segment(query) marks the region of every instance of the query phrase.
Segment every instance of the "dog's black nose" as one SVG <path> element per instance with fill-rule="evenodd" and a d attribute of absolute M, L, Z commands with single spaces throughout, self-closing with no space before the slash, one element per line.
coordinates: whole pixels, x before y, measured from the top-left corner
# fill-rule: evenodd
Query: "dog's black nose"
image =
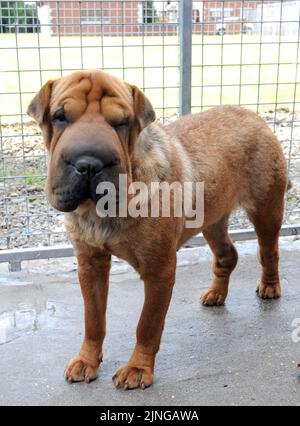
<path fill-rule="evenodd" d="M 102 171 L 103 167 L 103 164 L 99 159 L 91 157 L 85 156 L 87 157 L 82 157 L 78 160 L 76 162 L 74 165 L 77 173 L 81 175 L 86 175 L 92 177 L 98 174 Z"/>

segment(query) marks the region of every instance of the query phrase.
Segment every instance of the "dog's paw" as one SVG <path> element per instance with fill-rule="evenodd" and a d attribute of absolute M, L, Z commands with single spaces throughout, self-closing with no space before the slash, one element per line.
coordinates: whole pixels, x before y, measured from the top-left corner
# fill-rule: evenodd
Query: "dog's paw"
<path fill-rule="evenodd" d="M 78 356 L 73 359 L 71 359 L 67 366 L 65 370 L 65 378 L 69 383 L 86 381 L 84 382 L 89 383 L 97 378 L 98 374 L 99 366 L 92 365 L 82 358 L 83 357 Z"/>
<path fill-rule="evenodd" d="M 260 282 L 257 288 L 257 293 L 260 298 L 265 299 L 277 299 L 281 297 L 281 288 L 280 283 L 272 284 L 266 284 L 262 282 Z"/>
<path fill-rule="evenodd" d="M 153 381 L 153 370 L 148 367 L 143 368 L 139 368 L 129 364 L 126 364 L 120 368 L 115 374 L 112 378 L 116 388 L 126 390 L 139 388 L 144 389 L 152 385 Z"/>
<path fill-rule="evenodd" d="M 201 297 L 201 303 L 205 306 L 221 306 L 225 304 L 225 302 L 227 295 L 220 292 L 211 288 L 207 288 L 209 289 L 205 290 Z"/>

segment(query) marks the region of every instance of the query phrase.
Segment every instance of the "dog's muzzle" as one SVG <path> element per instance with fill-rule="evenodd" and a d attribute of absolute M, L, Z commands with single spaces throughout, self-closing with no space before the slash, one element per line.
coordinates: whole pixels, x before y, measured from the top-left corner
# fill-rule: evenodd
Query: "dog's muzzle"
<path fill-rule="evenodd" d="M 104 194 L 97 193 L 97 188 L 100 183 L 107 182 L 114 183 L 117 190 L 118 182 L 118 175 L 123 172 L 120 167 L 120 160 L 116 155 L 106 156 L 92 155 L 90 153 L 70 158 L 64 157 L 60 164 L 57 178 L 52 180 L 52 198 L 54 207 L 59 210 L 65 212 L 70 212 L 76 210 L 79 205 L 90 199 L 96 204 Z"/>

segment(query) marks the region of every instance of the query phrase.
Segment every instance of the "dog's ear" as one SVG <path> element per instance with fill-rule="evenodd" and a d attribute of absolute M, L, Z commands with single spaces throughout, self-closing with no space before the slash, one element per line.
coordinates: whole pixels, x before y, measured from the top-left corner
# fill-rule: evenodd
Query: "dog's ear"
<path fill-rule="evenodd" d="M 49 112 L 49 108 L 50 102 L 53 83 L 54 81 L 50 80 L 44 85 L 32 100 L 29 105 L 27 110 L 27 114 L 33 118 L 41 127 L 44 122 Z"/>
<path fill-rule="evenodd" d="M 136 120 L 139 126 L 139 131 L 141 131 L 150 124 L 155 121 L 156 115 L 154 110 L 149 100 L 141 90 L 135 86 L 131 86 L 133 98 L 133 104 Z"/>

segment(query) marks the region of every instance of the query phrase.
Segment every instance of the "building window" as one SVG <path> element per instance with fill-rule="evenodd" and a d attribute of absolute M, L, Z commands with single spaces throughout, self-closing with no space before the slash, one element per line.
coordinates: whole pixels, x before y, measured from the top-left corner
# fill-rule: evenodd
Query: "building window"
<path fill-rule="evenodd" d="M 110 21 L 107 10 L 99 9 L 82 9 L 81 12 L 81 24 L 84 25 L 93 25 L 104 24 L 108 24 L 111 22 Z"/>
<path fill-rule="evenodd" d="M 200 11 L 197 9 L 193 9 L 193 23 L 200 23 Z"/>
<path fill-rule="evenodd" d="M 144 1 L 142 5 L 143 23 L 146 24 L 151 24 L 159 22 L 159 18 L 155 5 L 153 1 Z"/>
<path fill-rule="evenodd" d="M 179 19 L 178 12 L 177 8 L 173 7 L 169 9 L 168 14 L 168 19 L 169 23 L 178 23 Z"/>
<path fill-rule="evenodd" d="M 222 20 L 226 18 L 230 18 L 233 10 L 230 8 L 211 8 L 210 12 L 211 14 L 211 19 L 214 21 L 218 21 Z"/>

